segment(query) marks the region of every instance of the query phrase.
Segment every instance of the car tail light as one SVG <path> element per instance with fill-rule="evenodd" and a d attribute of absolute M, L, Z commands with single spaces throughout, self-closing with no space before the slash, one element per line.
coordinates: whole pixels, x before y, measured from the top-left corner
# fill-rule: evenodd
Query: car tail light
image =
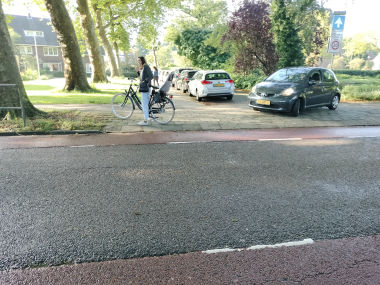
<path fill-rule="evenodd" d="M 203 80 L 200 82 L 202 85 L 212 84 L 212 82 L 211 81 Z"/>
<path fill-rule="evenodd" d="M 184 81 L 189 81 L 187 77 L 186 78 L 185 76 Z"/>
<path fill-rule="evenodd" d="M 169 98 L 172 99 L 173 97 L 173 95 L 169 95 Z"/>
<path fill-rule="evenodd" d="M 231 79 L 227 81 L 225 81 L 232 84 L 233 83 L 235 82 Z"/>

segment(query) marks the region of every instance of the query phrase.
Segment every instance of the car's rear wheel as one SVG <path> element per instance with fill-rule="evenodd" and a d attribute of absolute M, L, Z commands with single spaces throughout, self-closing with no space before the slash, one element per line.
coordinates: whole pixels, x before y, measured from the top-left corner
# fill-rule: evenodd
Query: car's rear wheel
<path fill-rule="evenodd" d="M 297 99 L 295 102 L 291 111 L 291 114 L 295 117 L 297 117 L 299 115 L 300 111 L 300 99 Z"/>
<path fill-rule="evenodd" d="M 233 96 L 231 95 L 227 96 L 226 97 L 227 100 L 232 100 Z"/>
<path fill-rule="evenodd" d="M 336 110 L 338 106 L 339 102 L 339 97 L 338 95 L 334 95 L 331 100 L 330 106 L 329 104 L 328 107 L 330 110 Z"/>
<path fill-rule="evenodd" d="M 196 98 L 198 102 L 202 101 L 202 99 L 199 95 L 198 90 L 196 90 Z"/>

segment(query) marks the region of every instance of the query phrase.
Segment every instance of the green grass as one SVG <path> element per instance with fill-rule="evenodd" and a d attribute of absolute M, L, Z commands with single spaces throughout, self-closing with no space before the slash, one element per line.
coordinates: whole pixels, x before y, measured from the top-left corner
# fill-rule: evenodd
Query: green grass
<path fill-rule="evenodd" d="M 32 104 L 110 104 L 113 95 L 117 93 L 117 92 L 108 95 L 84 95 L 80 94 L 76 95 L 29 95 L 28 97 Z"/>
<path fill-rule="evenodd" d="M 340 83 L 342 92 L 342 101 L 380 101 L 380 75 L 369 77 L 371 76 L 363 76 L 342 74 L 338 74 L 337 77 Z"/>
<path fill-rule="evenodd" d="M 56 89 L 57 88 L 49 85 L 38 85 L 28 84 L 24 84 L 25 89 L 28 91 L 34 91 L 38 90 L 47 91 Z"/>
<path fill-rule="evenodd" d="M 22 119 L 4 120 L 0 121 L 0 132 L 47 132 L 57 130 L 95 130 L 99 131 L 106 125 L 105 118 L 101 115 L 88 113 L 84 113 L 79 111 L 52 111 L 39 116 L 27 119 L 26 123 L 26 127 L 23 127 L 23 123 Z"/>

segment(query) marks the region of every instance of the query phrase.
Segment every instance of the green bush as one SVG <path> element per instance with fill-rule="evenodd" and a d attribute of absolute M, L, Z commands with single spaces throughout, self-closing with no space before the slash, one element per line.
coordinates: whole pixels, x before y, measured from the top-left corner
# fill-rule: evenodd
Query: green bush
<path fill-rule="evenodd" d="M 41 71 L 41 75 L 45 75 L 49 78 L 60 78 L 64 77 L 64 72 L 62 71 L 51 71 L 44 69 L 42 70 Z"/>
<path fill-rule="evenodd" d="M 350 69 L 356 69 L 354 70 L 360 69 L 364 66 L 365 60 L 361 58 L 356 58 L 352 59 L 349 63 L 349 65 L 348 63 Z"/>
<path fill-rule="evenodd" d="M 235 87 L 239 89 L 250 89 L 256 84 L 260 82 L 266 78 L 266 77 L 262 72 L 257 70 L 252 73 L 247 75 L 237 74 L 232 74 L 231 76 L 235 83 Z"/>
<path fill-rule="evenodd" d="M 38 78 L 38 74 L 37 70 L 34 70 L 28 69 L 23 72 L 21 72 L 21 77 L 23 81 L 30 80 L 34 80 Z"/>
<path fill-rule="evenodd" d="M 360 76 L 366 76 L 375 77 L 379 75 L 380 75 L 380 70 L 334 70 L 334 73 L 337 74 L 353 75 Z"/>

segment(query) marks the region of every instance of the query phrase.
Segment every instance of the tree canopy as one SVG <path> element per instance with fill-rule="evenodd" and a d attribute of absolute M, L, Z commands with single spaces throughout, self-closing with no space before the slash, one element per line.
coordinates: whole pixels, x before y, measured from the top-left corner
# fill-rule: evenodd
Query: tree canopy
<path fill-rule="evenodd" d="M 228 30 L 223 39 L 224 42 L 229 40 L 233 43 L 237 52 L 235 59 L 235 70 L 239 72 L 247 73 L 257 68 L 261 68 L 266 74 L 270 74 L 275 70 L 277 62 L 277 57 L 273 40 L 273 35 L 271 32 L 271 21 L 269 15 L 269 6 L 267 3 L 260 1 L 245 1 L 243 5 L 235 12 L 233 14 L 228 24 Z"/>

